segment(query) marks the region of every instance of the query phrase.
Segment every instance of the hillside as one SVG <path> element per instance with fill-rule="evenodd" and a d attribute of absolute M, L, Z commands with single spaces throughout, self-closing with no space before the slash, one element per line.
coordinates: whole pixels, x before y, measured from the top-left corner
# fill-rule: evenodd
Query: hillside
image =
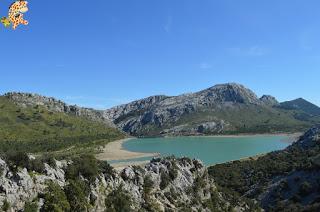
<path fill-rule="evenodd" d="M 282 108 L 290 110 L 299 110 L 311 115 L 315 116 L 319 116 L 320 114 L 320 108 L 317 106 L 309 102 L 302 98 L 299 98 L 294 100 L 281 103 L 280 106 Z"/>
<path fill-rule="evenodd" d="M 292 132 L 303 131 L 320 121 L 320 116 L 309 115 L 307 111 L 280 107 L 278 102 L 274 97 L 267 95 L 258 98 L 256 94 L 242 85 L 234 83 L 228 83 L 214 86 L 199 92 L 177 96 L 154 96 L 123 105 L 118 106 L 105 111 L 105 116 L 116 124 L 119 128 L 128 133 L 135 136 L 183 135 L 224 134 L 249 133 L 265 133 Z"/>
<path fill-rule="evenodd" d="M 318 125 L 308 131 L 296 142 L 284 150 L 270 153 L 257 159 L 253 159 L 245 161 L 236 161 L 224 164 L 217 165 L 209 168 L 209 173 L 220 187 L 234 196 L 241 196 L 253 199 L 258 201 L 261 207 L 268 211 L 320 211 L 320 152 L 320 126 Z"/>
<path fill-rule="evenodd" d="M 45 104 L 35 101 L 27 105 L 25 100 L 22 105 L 23 96 L 36 97 L 30 94 L 11 94 L 0 96 L 0 152 L 6 152 L 10 150 L 19 151 L 21 150 L 29 152 L 49 152 L 61 150 L 75 149 L 82 147 L 92 148 L 98 145 L 124 137 L 123 133 L 116 129 L 106 122 L 93 118 L 89 118 L 87 109 L 82 109 L 68 106 L 62 102 L 51 99 L 49 104 Z M 51 108 L 52 105 L 60 105 L 63 110 L 58 110 L 58 106 Z M 87 110 L 87 114 L 82 112 Z"/>

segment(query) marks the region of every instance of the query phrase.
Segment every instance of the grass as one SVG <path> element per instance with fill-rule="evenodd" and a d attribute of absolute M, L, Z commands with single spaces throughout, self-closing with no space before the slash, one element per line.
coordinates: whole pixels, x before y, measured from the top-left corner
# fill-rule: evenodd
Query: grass
<path fill-rule="evenodd" d="M 108 127 L 103 123 L 92 121 L 86 118 L 62 113 L 48 111 L 48 110 L 41 106 L 29 107 L 22 107 L 15 104 L 7 98 L 2 96 L 0 99 L 0 152 L 7 152 L 8 150 L 23 151 L 33 153 L 52 152 L 56 152 L 57 154 L 78 153 L 82 151 L 89 151 L 107 143 L 125 137 L 123 133 L 116 129 Z"/>

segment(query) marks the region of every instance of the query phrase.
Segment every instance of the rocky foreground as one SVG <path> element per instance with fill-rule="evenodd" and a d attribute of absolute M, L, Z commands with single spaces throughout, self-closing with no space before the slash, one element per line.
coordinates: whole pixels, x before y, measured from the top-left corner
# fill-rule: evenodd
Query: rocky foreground
<path fill-rule="evenodd" d="M 4 160 L 0 160 L 0 207 L 9 207 L 6 209 L 13 211 L 25 210 L 32 205 L 39 210 L 48 211 L 55 208 L 64 211 L 144 211 L 208 211 L 234 209 L 237 211 L 245 211 L 248 207 L 246 204 L 239 201 L 238 205 L 231 205 L 217 189 L 213 180 L 209 176 L 206 169 L 200 161 L 186 158 L 179 159 L 171 158 L 164 159 L 154 159 L 143 168 L 135 166 L 129 167 L 124 169 L 120 172 L 116 172 L 111 169 L 100 173 L 92 180 L 83 169 L 79 173 L 81 182 L 89 184 L 89 189 L 84 198 L 88 203 L 82 209 L 73 202 L 68 195 L 70 188 L 70 184 L 75 183 L 69 178 L 70 172 L 71 161 L 55 161 L 53 167 L 46 163 L 42 174 L 22 168 L 15 172 L 8 165 Z M 65 198 L 54 200 L 59 197 L 64 195 L 65 191 L 68 200 L 64 206 L 58 205 L 64 202 Z M 57 197 L 49 197 L 54 194 Z M 60 190 L 58 195 L 56 190 Z M 81 209 L 76 210 L 77 206 Z"/>
<path fill-rule="evenodd" d="M 89 155 L 83 155 L 70 160 L 57 161 L 51 157 L 41 161 L 29 155 L 8 153 L 0 158 L 0 208 L 4 211 L 157 211 L 257 211 L 263 210 L 268 211 L 320 211 L 320 126 L 314 126 L 289 147 L 284 150 L 270 153 L 258 158 L 244 161 L 236 161 L 207 168 L 199 161 L 186 158 L 177 159 L 173 157 L 154 159 L 144 167 L 130 166 L 120 171 L 114 170 L 108 163 L 100 161 Z"/>

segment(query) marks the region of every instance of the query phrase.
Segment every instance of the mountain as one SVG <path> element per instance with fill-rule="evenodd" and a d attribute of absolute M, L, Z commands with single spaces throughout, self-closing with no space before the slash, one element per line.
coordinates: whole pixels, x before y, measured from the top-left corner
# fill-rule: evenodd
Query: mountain
<path fill-rule="evenodd" d="M 318 116 L 320 115 L 320 107 L 317 106 L 313 104 L 302 98 L 299 98 L 291 101 L 287 101 L 280 104 L 280 107 L 285 109 L 292 110 L 299 110 L 311 115 Z"/>
<path fill-rule="evenodd" d="M 246 197 L 258 202 L 261 207 L 266 211 L 319 211 L 320 209 L 320 125 L 317 125 L 309 130 L 294 143 L 284 150 L 270 153 L 260 157 L 242 161 L 236 161 L 224 164 L 220 164 L 209 168 L 209 173 L 215 181 L 217 185 L 237 196 Z"/>
<path fill-rule="evenodd" d="M 1 147 L 0 152 L 5 152 L 13 150 L 17 151 L 22 150 L 29 152 L 49 152 L 66 151 L 70 150 L 72 155 L 84 147 L 89 149 L 113 140 L 119 139 L 125 137 L 124 133 L 119 130 L 108 120 L 103 117 L 103 112 L 90 109 L 82 108 L 75 106 L 70 106 L 53 98 L 44 97 L 36 94 L 16 93 L 8 93 L 0 97 L 0 143 Z"/>
<path fill-rule="evenodd" d="M 154 96 L 115 107 L 105 111 L 104 113 L 107 118 L 113 121 L 119 128 L 128 133 L 135 136 L 185 135 L 222 134 L 249 133 L 263 133 L 286 132 L 302 131 L 310 127 L 314 124 L 320 121 L 320 117 L 308 116 L 308 114 L 300 110 L 289 110 L 283 107 L 279 107 L 278 101 L 272 96 L 265 95 L 260 98 L 252 91 L 242 85 L 234 83 L 227 83 L 214 86 L 196 93 L 186 94 L 175 96 Z"/>
<path fill-rule="evenodd" d="M 320 113 L 318 107 L 304 100 L 300 99 L 289 102 L 279 103 L 274 96 L 264 95 L 260 98 L 252 91 L 242 85 L 234 83 L 228 83 L 226 84 L 220 84 L 198 92 L 174 96 L 157 95 L 122 105 L 106 110 L 97 110 L 70 105 L 54 98 L 42 96 L 37 94 L 21 93 L 14 92 L 5 94 L 1 98 L 12 103 L 21 110 L 28 109 L 36 110 L 40 108 L 45 111 L 52 113 L 64 114 L 65 116 L 82 119 L 103 125 L 108 128 L 116 130 L 116 128 L 131 135 L 136 136 L 197 135 L 228 134 L 251 133 L 268 133 L 291 132 L 303 131 L 315 124 L 320 122 Z M 41 138 L 38 133 L 36 138 Z M 19 119 L 14 119 L 19 123 Z"/>
<path fill-rule="evenodd" d="M 87 118 L 93 121 L 101 122 L 110 127 L 115 127 L 115 125 L 108 119 L 104 116 L 104 112 L 100 110 L 97 110 L 89 108 L 85 108 L 74 105 L 69 105 L 63 102 L 52 97 L 41 96 L 41 95 L 29 93 L 14 92 L 10 92 L 3 95 L 5 97 L 21 107 L 37 107 L 41 106 L 47 110 L 53 112 L 64 113 L 70 115 Z"/>

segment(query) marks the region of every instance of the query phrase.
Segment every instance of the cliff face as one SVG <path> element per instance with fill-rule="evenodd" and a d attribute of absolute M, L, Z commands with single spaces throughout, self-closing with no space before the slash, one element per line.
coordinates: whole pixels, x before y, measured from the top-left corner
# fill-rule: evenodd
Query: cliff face
<path fill-rule="evenodd" d="M 239 211 L 244 210 L 247 206 L 239 200 L 238 206 L 232 206 L 215 187 L 215 182 L 207 175 L 207 170 L 200 161 L 185 158 L 181 159 L 168 158 L 166 159 L 154 159 L 143 168 L 139 167 L 128 167 L 121 171 L 110 174 L 100 174 L 90 186 L 90 191 L 86 198 L 91 202 L 90 211 L 105 211 L 111 204 L 117 204 L 111 201 L 118 195 L 117 191 L 122 190 L 128 199 L 126 199 L 130 204 L 131 211 L 145 210 L 162 211 L 176 211 L 187 208 L 193 211 L 210 211 L 215 208 L 220 210 L 230 208 L 234 208 Z M 20 170 L 16 173 L 12 172 L 4 161 L 0 159 L 0 167 L 2 171 L 0 177 L 0 207 L 7 201 L 13 211 L 23 210 L 26 202 L 35 201 L 39 208 L 43 207 L 47 203 L 43 198 L 49 181 L 56 183 L 63 189 L 71 182 L 66 180 L 66 171 L 72 162 L 55 161 L 57 166 L 53 168 L 46 164 L 44 174 L 35 173 L 29 171 L 25 168 Z M 87 180 L 82 177 L 83 181 Z"/>

